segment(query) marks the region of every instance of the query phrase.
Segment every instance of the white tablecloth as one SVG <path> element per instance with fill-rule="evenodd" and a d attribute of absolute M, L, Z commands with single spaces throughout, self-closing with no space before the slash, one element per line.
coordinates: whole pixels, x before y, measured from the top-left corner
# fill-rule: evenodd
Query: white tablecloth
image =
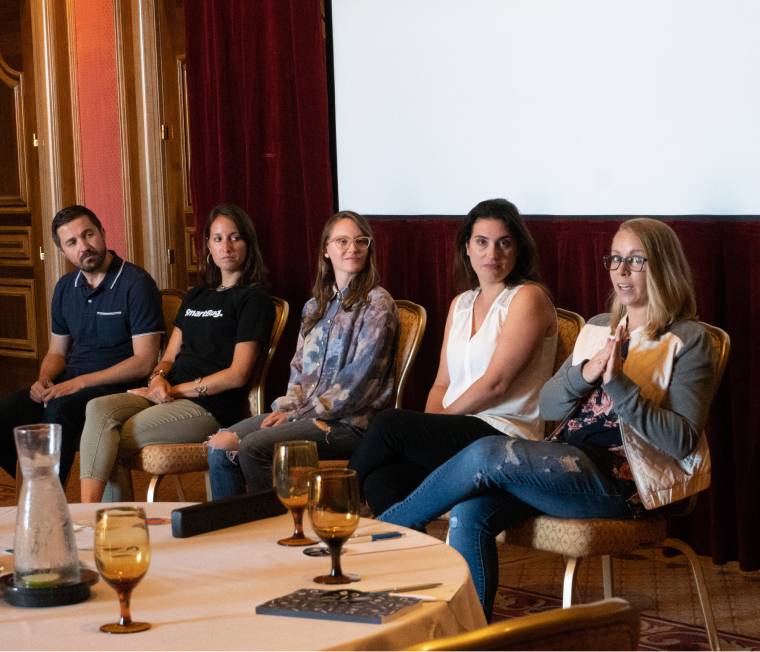
<path fill-rule="evenodd" d="M 185 539 L 172 538 L 170 524 L 149 526 L 153 552 L 150 570 L 132 594 L 132 619 L 149 622 L 154 626 L 146 632 L 124 635 L 100 633 L 99 625 L 118 620 L 118 603 L 115 591 L 102 580 L 92 588 L 93 595 L 87 602 L 63 607 L 33 609 L 12 607 L 0 599 L 0 645 L 3 649 L 112 650 L 226 649 L 277 650 L 342 649 L 397 649 L 437 637 L 466 632 L 486 625 L 466 563 L 456 551 L 432 538 L 401 528 L 363 519 L 357 533 L 403 530 L 407 536 L 397 540 L 346 546 L 354 553 L 342 557 L 343 571 L 361 575 L 362 580 L 350 587 L 368 591 L 431 582 L 444 582 L 442 587 L 420 592 L 438 598 L 385 625 L 376 625 L 256 615 L 255 606 L 301 588 L 326 588 L 311 582 L 314 576 L 329 572 L 330 557 L 307 557 L 301 548 L 279 546 L 275 541 L 292 533 L 292 519 L 289 514 Z M 0 508 L 0 566 L 12 572 L 14 558 L 4 550 L 13 546 L 16 508 Z M 97 505 L 69 505 L 75 522 L 93 522 Z M 178 503 L 143 504 L 149 517 L 170 517 L 171 510 L 183 505 Z M 92 530 L 77 533 L 79 549 L 92 547 Z M 80 550 L 80 559 L 95 569 L 92 550 Z M 314 537 L 307 522 L 306 534 Z"/>

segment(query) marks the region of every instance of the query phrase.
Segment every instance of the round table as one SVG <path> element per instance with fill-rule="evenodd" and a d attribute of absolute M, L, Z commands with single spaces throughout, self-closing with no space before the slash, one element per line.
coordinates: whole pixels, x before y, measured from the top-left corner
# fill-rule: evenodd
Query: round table
<path fill-rule="evenodd" d="M 305 649 L 398 649 L 434 638 L 470 631 L 487 625 L 466 563 L 456 551 L 427 535 L 362 518 L 357 534 L 400 530 L 406 535 L 399 539 L 351 545 L 342 561 L 344 571 L 359 574 L 363 580 L 350 586 L 367 591 L 442 581 L 441 587 L 420 592 L 436 598 L 384 625 L 362 624 L 300 618 L 255 615 L 256 605 L 303 588 L 326 588 L 311 581 L 315 576 L 329 571 L 330 558 L 304 556 L 303 549 L 279 546 L 276 541 L 292 532 L 292 518 L 288 514 L 184 539 L 173 538 L 170 524 L 150 525 L 152 552 L 151 568 L 132 596 L 132 616 L 136 620 L 149 622 L 154 626 L 146 632 L 124 635 L 100 633 L 99 626 L 119 619 L 116 592 L 102 580 L 93 587 L 93 596 L 84 603 L 62 607 L 32 609 L 12 607 L 0 599 L 0 635 L 4 649 L 109 649 L 153 650 L 176 649 L 284 650 Z M 16 508 L 0 508 L 0 566 L 12 572 L 13 556 L 3 551 L 13 545 Z M 91 529 L 83 529 L 76 534 L 81 560 L 94 569 Z M 98 505 L 71 504 L 73 522 L 92 525 Z M 148 517 L 170 518 L 171 512 L 185 503 L 144 503 Z M 314 537 L 307 522 L 306 534 Z"/>

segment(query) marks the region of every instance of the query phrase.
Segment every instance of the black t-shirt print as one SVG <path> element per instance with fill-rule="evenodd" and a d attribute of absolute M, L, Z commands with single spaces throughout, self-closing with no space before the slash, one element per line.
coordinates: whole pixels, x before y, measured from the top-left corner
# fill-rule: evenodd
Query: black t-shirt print
<path fill-rule="evenodd" d="M 169 382 L 174 385 L 204 377 L 230 367 L 233 359 L 236 343 L 253 341 L 262 343 L 260 355 L 265 355 L 275 315 L 275 310 L 268 293 L 260 288 L 234 287 L 219 293 L 206 285 L 189 291 L 183 301 L 174 323 L 182 332 L 182 346 L 168 375 Z M 224 428 L 243 418 L 246 397 L 244 388 L 236 388 L 216 395 L 189 399 L 208 410 Z"/>

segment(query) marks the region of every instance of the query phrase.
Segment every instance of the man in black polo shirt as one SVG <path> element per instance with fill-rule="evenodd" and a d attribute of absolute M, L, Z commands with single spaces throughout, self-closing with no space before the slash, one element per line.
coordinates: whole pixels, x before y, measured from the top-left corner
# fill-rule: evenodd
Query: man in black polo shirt
<path fill-rule="evenodd" d="M 143 383 L 157 362 L 163 323 L 161 297 L 155 282 L 145 270 L 123 260 L 106 248 L 104 228 L 93 212 L 82 206 L 75 205 L 61 210 L 54 218 L 52 228 L 55 243 L 78 270 L 64 275 L 56 285 L 52 302 L 52 335 L 48 352 L 42 362 L 38 382 L 0 400 L 0 467 L 15 477 L 17 456 L 13 434 L 13 427 L 40 422 L 61 424 L 63 435 L 60 468 L 60 481 L 65 482 L 73 462 L 84 422 L 87 402 L 95 397 L 124 392 Z"/>

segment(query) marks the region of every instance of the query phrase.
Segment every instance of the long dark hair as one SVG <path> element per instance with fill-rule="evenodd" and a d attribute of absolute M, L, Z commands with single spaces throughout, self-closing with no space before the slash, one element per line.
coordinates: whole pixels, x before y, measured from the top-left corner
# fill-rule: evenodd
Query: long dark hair
<path fill-rule="evenodd" d="M 325 256 L 328 242 L 335 224 L 344 219 L 350 219 L 357 226 L 364 236 L 372 237 L 369 247 L 364 267 L 350 282 L 348 288 L 341 305 L 346 312 L 350 312 L 356 303 L 367 303 L 369 292 L 379 285 L 380 277 L 377 265 L 375 243 L 370 225 L 364 217 L 352 211 L 340 211 L 332 216 L 325 225 L 320 243 L 317 275 L 313 291 L 313 295 L 317 303 L 317 309 L 305 316 L 302 325 L 302 334 L 307 335 L 325 313 L 327 305 L 334 293 L 335 276 L 331 262 Z"/>
<path fill-rule="evenodd" d="M 203 255 L 200 264 L 200 274 L 205 284 L 214 289 L 221 284 L 221 270 L 214 264 L 209 252 L 208 243 L 212 225 L 216 218 L 220 216 L 226 217 L 234 222 L 238 232 L 247 246 L 245 259 L 239 284 L 243 286 L 267 285 L 268 271 L 265 266 L 251 218 L 244 210 L 237 206 L 229 204 L 220 204 L 211 210 L 205 229 Z"/>
<path fill-rule="evenodd" d="M 505 199 L 494 199 L 481 202 L 473 208 L 462 223 L 457 234 L 455 244 L 454 271 L 455 280 L 459 291 L 473 290 L 479 287 L 479 281 L 466 250 L 476 222 L 481 219 L 492 219 L 501 221 L 508 230 L 515 242 L 517 250 L 517 260 L 513 269 L 504 280 L 505 287 L 513 287 L 527 282 L 539 285 L 551 299 L 551 292 L 543 283 L 540 271 L 539 258 L 536 244 L 516 206 Z"/>

